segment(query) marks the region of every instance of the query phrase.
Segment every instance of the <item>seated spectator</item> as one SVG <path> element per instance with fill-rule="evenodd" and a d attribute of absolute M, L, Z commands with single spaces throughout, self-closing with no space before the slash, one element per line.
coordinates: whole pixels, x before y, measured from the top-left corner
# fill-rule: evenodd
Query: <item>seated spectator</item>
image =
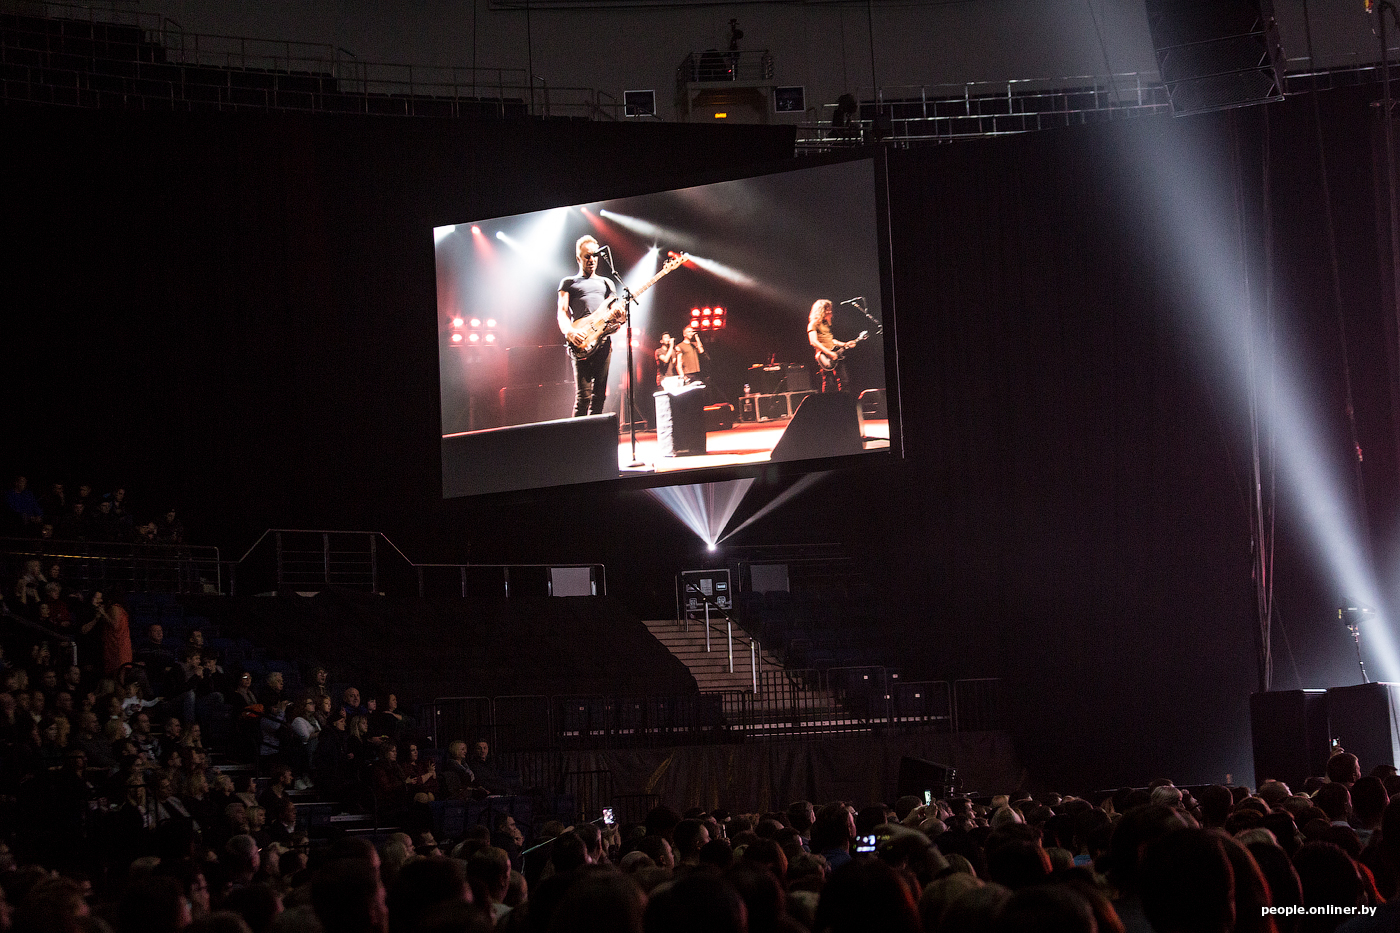
<path fill-rule="evenodd" d="M 239 677 L 237 684 L 233 691 L 233 705 L 245 709 L 260 705 L 261 702 L 252 689 L 252 675 L 244 671 Z"/>
<path fill-rule="evenodd" d="M 391 692 L 385 694 L 383 701 L 370 717 L 370 730 L 373 735 L 380 737 L 396 745 L 400 743 L 404 735 L 408 720 L 398 709 L 398 699 L 396 694 Z"/>
<path fill-rule="evenodd" d="M 511 794 L 517 790 L 516 782 L 507 774 L 498 768 L 496 760 L 491 754 L 489 744 L 484 738 L 473 743 L 472 754 L 465 763 L 474 776 L 474 785 L 485 790 L 487 794 L 498 795 Z"/>
<path fill-rule="evenodd" d="M 406 810 L 411 798 L 408 793 L 408 787 L 405 773 L 398 763 L 398 747 L 389 743 L 385 743 L 380 746 L 379 757 L 369 766 L 369 776 L 370 784 L 380 811 L 387 814 L 401 814 Z"/>
<path fill-rule="evenodd" d="M 39 502 L 46 520 L 51 521 L 55 520 L 66 511 L 68 502 L 64 484 L 60 482 L 52 482 L 47 493 L 40 497 Z"/>
<path fill-rule="evenodd" d="M 176 510 L 172 508 L 166 511 L 163 516 L 156 520 L 156 543 L 165 544 L 184 544 L 185 532 L 183 524 L 178 518 Z"/>
<path fill-rule="evenodd" d="M 164 637 L 164 627 L 159 622 L 148 625 L 145 637 L 133 645 L 133 656 L 135 661 L 146 664 L 149 677 L 154 681 L 158 681 L 168 669 L 178 662 L 172 645 L 168 644 Z"/>
<path fill-rule="evenodd" d="M 175 719 L 175 727 L 180 730 L 181 722 L 194 722 L 199 701 L 197 693 L 204 676 L 203 658 L 198 649 L 188 647 L 181 649 L 178 662 L 167 669 L 164 675 L 163 692 L 169 707 L 177 714 L 169 718 Z M 180 734 L 166 736 L 175 744 L 179 744 Z"/>
<path fill-rule="evenodd" d="M 260 740 L 258 751 L 259 761 L 264 763 L 282 760 L 283 745 L 294 738 L 286 719 L 286 712 L 290 705 L 290 701 L 284 698 L 265 708 L 259 722 Z"/>
<path fill-rule="evenodd" d="M 307 697 L 301 701 L 301 709 L 291 723 L 291 729 L 297 740 L 298 746 L 297 760 L 288 762 L 300 778 L 308 775 L 315 756 L 321 731 L 321 724 L 315 714 L 315 706 L 313 698 Z M 304 782 L 298 789 L 306 789 L 308 785 Z"/>
<path fill-rule="evenodd" d="M 359 689 L 352 687 L 345 689 L 342 695 L 342 708 L 347 716 L 366 715 L 366 711 L 361 705 L 361 695 Z"/>
<path fill-rule="evenodd" d="M 406 746 L 403 765 L 407 783 L 414 792 L 428 795 L 428 802 L 434 799 L 439 792 L 439 784 L 435 759 L 420 760 L 418 747 L 415 743 Z"/>
<path fill-rule="evenodd" d="M 36 531 L 44 516 L 43 510 L 38 500 L 28 488 L 27 478 L 21 475 L 14 478 L 10 492 L 6 493 L 5 504 L 10 516 L 12 528 L 18 530 L 21 535 Z"/>
<path fill-rule="evenodd" d="M 284 681 L 282 673 L 278 671 L 272 671 L 266 675 L 264 687 L 258 692 L 258 701 L 266 708 L 270 708 L 287 699 L 285 689 Z"/>
<path fill-rule="evenodd" d="M 69 507 L 68 511 L 62 516 L 53 522 L 55 539 L 73 541 L 86 540 L 89 535 L 90 520 L 86 513 L 86 504 L 81 501 L 75 501 Z"/>
<path fill-rule="evenodd" d="M 89 513 L 88 530 L 88 539 L 99 542 L 113 542 L 119 540 L 119 532 L 120 526 L 118 517 L 113 514 L 111 499 L 104 497 L 96 503 L 96 508 Z"/>
<path fill-rule="evenodd" d="M 151 728 L 150 716 L 144 710 L 134 714 L 130 721 L 132 730 L 131 738 L 139 751 L 145 754 L 152 760 L 159 759 L 162 748 L 161 739 Z"/>
<path fill-rule="evenodd" d="M 313 700 L 323 697 L 330 697 L 328 681 L 328 672 L 326 668 L 321 666 L 316 666 L 311 669 L 309 680 L 308 693 Z"/>
<path fill-rule="evenodd" d="M 48 582 L 42 573 L 40 560 L 25 560 L 22 572 L 18 577 L 13 591 L 14 595 L 11 611 L 31 621 L 37 621 L 39 607 L 44 601 L 43 590 Z"/>
<path fill-rule="evenodd" d="M 467 748 L 465 741 L 458 740 L 450 743 L 447 750 L 447 759 L 439 776 L 439 784 L 442 799 L 453 800 L 463 800 L 472 798 L 471 790 L 475 782 L 475 776 L 466 764 Z"/>

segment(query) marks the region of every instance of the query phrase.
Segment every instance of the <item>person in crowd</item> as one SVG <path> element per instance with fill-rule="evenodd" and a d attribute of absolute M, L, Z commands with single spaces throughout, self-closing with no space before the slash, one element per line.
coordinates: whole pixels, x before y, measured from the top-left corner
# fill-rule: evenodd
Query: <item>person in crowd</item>
<path fill-rule="evenodd" d="M 105 603 L 102 591 L 95 591 L 90 601 L 95 619 L 99 619 L 102 633 L 105 669 L 108 676 L 113 676 L 125 666 L 131 664 L 133 659 L 129 614 L 119 598 L 114 596 L 109 604 Z"/>
<path fill-rule="evenodd" d="M 164 625 L 152 622 L 147 628 L 146 636 L 133 646 L 133 660 L 145 664 L 149 677 L 154 681 L 158 681 L 166 671 L 177 663 L 177 658 L 172 646 L 165 639 Z"/>
<path fill-rule="evenodd" d="M 10 490 L 6 493 L 5 504 L 10 516 L 12 526 L 18 528 L 20 534 L 26 534 L 32 531 L 37 531 L 37 526 L 43 521 L 44 513 L 39 501 L 28 487 L 27 477 L 21 475 L 15 477 Z"/>
<path fill-rule="evenodd" d="M 417 743 L 411 743 L 405 747 L 405 754 L 402 756 L 406 782 L 415 797 L 420 794 L 427 795 L 427 799 L 420 802 L 431 802 L 439 792 L 439 785 L 435 758 L 420 759 L 420 752 Z"/>
<path fill-rule="evenodd" d="M 502 795 L 514 793 L 518 788 L 518 782 L 499 767 L 496 759 L 491 753 L 489 742 L 485 739 L 478 739 L 472 746 L 471 753 L 466 762 L 468 769 L 473 773 L 475 785 L 492 795 Z"/>
<path fill-rule="evenodd" d="M 447 758 L 439 775 L 439 785 L 442 799 L 453 800 L 463 800 L 472 798 L 472 789 L 476 783 L 475 776 L 466 762 L 468 752 L 466 742 L 457 740 L 450 743 L 447 750 Z"/>
<path fill-rule="evenodd" d="M 282 700 L 287 699 L 283 674 L 279 671 L 271 671 L 266 675 L 264 686 L 257 692 L 258 700 L 266 709 L 279 704 Z"/>
<path fill-rule="evenodd" d="M 172 508 L 167 510 L 161 517 L 156 520 L 156 531 L 155 542 L 162 544 L 183 544 L 185 537 L 185 527 L 178 517 L 176 510 Z"/>

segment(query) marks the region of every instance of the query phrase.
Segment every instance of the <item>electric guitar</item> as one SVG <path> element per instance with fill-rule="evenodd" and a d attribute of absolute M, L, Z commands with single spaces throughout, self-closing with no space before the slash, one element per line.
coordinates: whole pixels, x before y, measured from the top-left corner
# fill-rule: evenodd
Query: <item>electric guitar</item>
<path fill-rule="evenodd" d="M 817 364 L 821 370 L 829 372 L 835 369 L 838 362 L 843 359 L 846 352 L 869 337 L 869 331 L 862 331 L 856 339 L 848 346 L 832 351 L 835 355 L 834 359 L 820 353 L 815 354 Z"/>
<path fill-rule="evenodd" d="M 598 309 L 574 322 L 573 332 L 566 337 L 574 359 L 582 360 L 591 357 L 602 347 L 605 341 L 625 323 L 627 315 L 626 303 L 621 297 L 615 296 Z M 684 263 L 688 257 L 686 253 L 680 253 L 667 261 L 660 270 L 644 284 L 632 291 L 632 299 L 637 299 L 661 279 Z"/>

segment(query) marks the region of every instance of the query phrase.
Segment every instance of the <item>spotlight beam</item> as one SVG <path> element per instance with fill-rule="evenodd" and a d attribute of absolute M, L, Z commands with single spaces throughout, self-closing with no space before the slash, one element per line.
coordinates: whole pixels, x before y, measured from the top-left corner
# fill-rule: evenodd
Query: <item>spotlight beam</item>
<path fill-rule="evenodd" d="M 1197 163 L 1185 154 L 1144 142 L 1141 148 L 1127 152 L 1132 177 L 1153 183 L 1145 194 L 1155 202 L 1165 230 L 1164 239 L 1178 255 L 1202 330 L 1209 336 L 1210 365 L 1230 375 L 1236 386 L 1236 401 L 1244 411 L 1254 393 L 1255 376 L 1241 350 L 1242 340 L 1250 341 L 1249 293 L 1240 264 L 1240 246 L 1232 210 L 1222 210 L 1201 179 L 1224 176 L 1234 170 L 1226 161 Z M 1338 475 L 1308 390 L 1293 361 L 1275 350 L 1273 394 L 1258 392 L 1261 420 L 1272 428 L 1278 443 L 1273 465 L 1284 494 L 1311 535 L 1315 558 L 1329 569 L 1339 588 L 1370 605 L 1382 605 L 1379 588 L 1348 490 L 1349 484 Z M 1400 677 L 1400 657 L 1389 624 L 1378 615 L 1369 633 L 1385 681 Z M 1263 335 L 1251 337 L 1255 346 L 1269 346 Z"/>

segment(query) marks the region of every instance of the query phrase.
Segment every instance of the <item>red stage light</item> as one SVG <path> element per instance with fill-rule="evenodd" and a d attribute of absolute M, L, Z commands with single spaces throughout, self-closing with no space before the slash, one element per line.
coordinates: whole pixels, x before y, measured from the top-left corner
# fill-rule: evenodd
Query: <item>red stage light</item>
<path fill-rule="evenodd" d="M 488 333 L 485 338 L 486 343 L 493 343 L 496 339 L 496 335 L 493 333 Z"/>
<path fill-rule="evenodd" d="M 497 323 L 495 319 L 486 319 L 486 328 L 490 329 L 495 327 Z"/>
<path fill-rule="evenodd" d="M 724 315 L 725 311 L 724 307 L 715 307 L 714 310 L 714 315 L 717 317 Z"/>
<path fill-rule="evenodd" d="M 451 323 L 453 327 L 461 327 L 465 321 L 460 317 L 454 317 Z"/>
<path fill-rule="evenodd" d="M 712 325 L 710 319 L 703 319 L 700 325 L 701 329 L 709 329 Z"/>
<path fill-rule="evenodd" d="M 697 308 L 692 308 L 691 314 L 692 318 L 698 318 L 700 315 L 700 310 Z"/>
<path fill-rule="evenodd" d="M 478 342 L 480 339 L 480 335 L 476 333 L 472 333 L 470 336 L 470 342 Z"/>
<path fill-rule="evenodd" d="M 716 318 L 713 323 L 713 329 L 722 329 L 726 326 L 723 318 Z"/>
<path fill-rule="evenodd" d="M 704 308 L 701 314 L 707 317 L 711 315 L 711 308 Z"/>
<path fill-rule="evenodd" d="M 480 328 L 482 321 L 478 318 L 474 318 L 470 320 L 471 327 L 476 328 Z"/>
<path fill-rule="evenodd" d="M 481 228 L 477 225 L 473 225 L 471 229 L 472 233 L 476 235 L 481 235 Z"/>
<path fill-rule="evenodd" d="M 463 339 L 463 335 L 459 333 L 453 333 L 452 336 L 452 341 L 456 343 L 460 343 Z"/>

